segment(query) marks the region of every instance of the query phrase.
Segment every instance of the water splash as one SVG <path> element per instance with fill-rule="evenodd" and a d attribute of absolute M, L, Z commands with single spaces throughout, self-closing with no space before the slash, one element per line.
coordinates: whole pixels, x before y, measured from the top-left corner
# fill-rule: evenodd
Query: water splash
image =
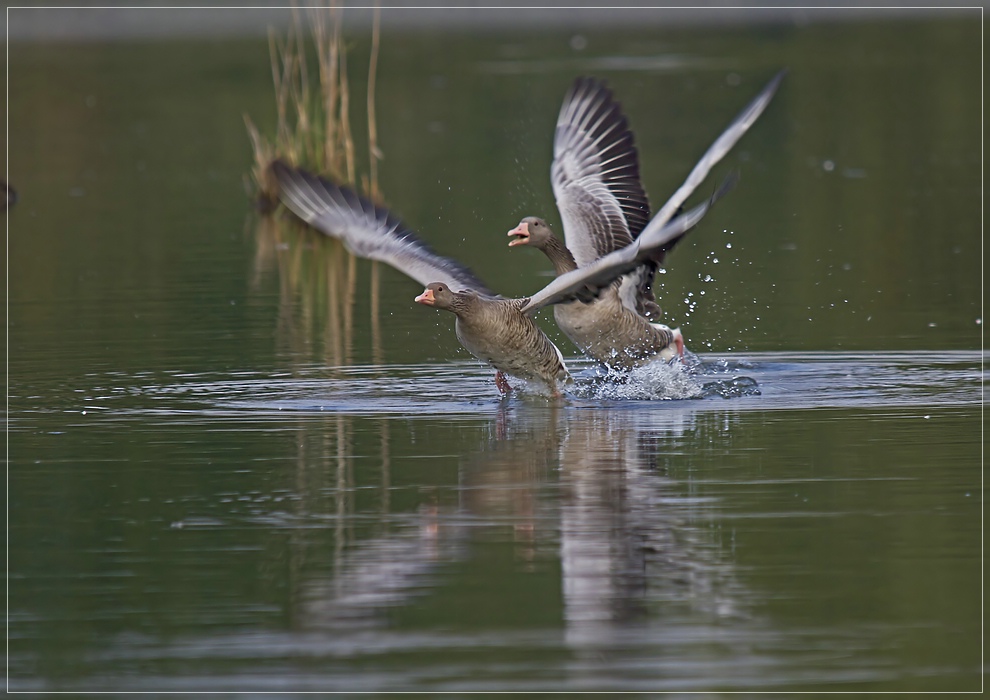
<path fill-rule="evenodd" d="M 689 367 L 680 363 L 669 363 L 657 360 L 635 368 L 627 372 L 622 372 L 600 368 L 590 381 L 582 378 L 571 393 L 581 398 L 590 398 L 602 400 L 666 400 L 700 398 L 703 394 L 703 387 Z"/>
<path fill-rule="evenodd" d="M 719 397 L 727 399 L 749 396 L 757 396 L 762 395 L 759 386 L 756 380 L 745 376 L 740 376 L 725 380 L 719 380 L 705 383 L 702 388 L 702 394 L 705 398 L 712 397 Z"/>

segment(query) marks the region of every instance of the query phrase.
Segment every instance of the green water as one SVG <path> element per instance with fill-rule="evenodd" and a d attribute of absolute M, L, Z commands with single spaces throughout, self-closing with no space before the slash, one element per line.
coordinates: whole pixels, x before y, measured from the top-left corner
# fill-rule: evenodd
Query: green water
<path fill-rule="evenodd" d="M 554 118 L 570 80 L 583 73 L 608 79 L 636 131 L 645 186 L 656 208 L 735 113 L 781 65 L 791 71 L 775 101 L 718 172 L 739 169 L 741 183 L 670 258 L 658 292 L 669 322 L 681 325 L 693 351 L 718 353 L 763 390 L 758 397 L 672 401 L 573 399 L 556 406 L 529 396 L 500 403 L 489 375 L 456 344 L 449 319 L 412 304 L 418 285 L 383 268 L 374 315 L 370 267 L 359 261 L 350 306 L 327 291 L 349 274 L 334 244 L 286 227 L 275 230 L 251 212 L 243 181 L 252 159 L 242 115 L 270 129 L 275 119 L 264 40 L 9 44 L 9 177 L 21 196 L 8 219 L 8 612 L 10 689 L 29 690 L 980 690 L 982 682 L 981 26 L 975 20 L 923 21 L 605 30 L 557 31 L 383 33 L 377 96 L 382 188 L 390 206 L 439 251 L 463 261 L 503 294 L 525 295 L 550 279 L 538 255 L 507 249 L 505 233 L 527 213 L 556 218 L 548 178 Z M 352 36 L 352 91 L 363 96 L 368 36 Z M 355 136 L 364 162 L 363 100 L 354 99 Z"/>

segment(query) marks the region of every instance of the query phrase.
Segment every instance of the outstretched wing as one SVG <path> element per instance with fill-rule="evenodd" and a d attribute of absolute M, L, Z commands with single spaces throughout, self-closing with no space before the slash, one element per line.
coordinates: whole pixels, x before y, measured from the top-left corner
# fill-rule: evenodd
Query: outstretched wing
<path fill-rule="evenodd" d="M 648 225 L 661 227 L 669 221 L 688 198 L 707 176 L 714 165 L 721 160 L 756 120 L 771 100 L 786 72 L 782 69 L 736 118 L 701 158 L 682 185 Z M 655 303 L 652 287 L 656 272 L 673 244 L 660 248 L 649 261 L 623 280 L 620 290 L 620 297 L 624 305 L 651 319 L 658 318 L 660 309 Z"/>
<path fill-rule="evenodd" d="M 338 239 L 354 254 L 360 257 L 385 262 L 425 286 L 434 282 L 443 282 L 456 291 L 471 290 L 483 295 L 494 296 L 469 269 L 456 261 L 440 256 L 418 239 L 412 231 L 386 209 L 379 207 L 350 189 L 336 185 L 323 178 L 277 160 L 269 166 L 279 185 L 279 198 L 290 210 L 307 223 L 323 233 Z"/>
<path fill-rule="evenodd" d="M 735 176 L 730 176 L 708 201 L 681 215 L 665 225 L 654 225 L 655 218 L 632 244 L 611 253 L 587 265 L 560 276 L 530 298 L 520 310 L 524 313 L 531 313 L 545 306 L 575 300 L 590 301 L 617 278 L 640 265 L 659 250 L 672 245 L 698 223 L 713 204 L 732 188 L 736 180 Z"/>
<path fill-rule="evenodd" d="M 603 83 L 590 78 L 578 78 L 567 93 L 556 123 L 551 180 L 563 226 L 565 241 L 579 267 L 586 265 L 606 254 L 629 245 L 650 218 L 649 202 L 640 182 L 638 159 L 632 134 L 618 104 Z"/>
<path fill-rule="evenodd" d="M 684 182 L 656 214 L 650 224 L 662 226 L 673 217 L 676 212 L 707 176 L 714 165 L 720 161 L 760 116 L 773 97 L 787 71 L 784 69 L 777 73 L 762 90 L 742 111 L 728 127 L 710 147 L 695 166 Z"/>

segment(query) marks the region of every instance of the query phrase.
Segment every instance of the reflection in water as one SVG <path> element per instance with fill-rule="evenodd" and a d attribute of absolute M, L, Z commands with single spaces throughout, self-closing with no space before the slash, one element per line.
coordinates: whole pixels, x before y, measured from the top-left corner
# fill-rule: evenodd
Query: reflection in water
<path fill-rule="evenodd" d="M 279 283 L 279 305 L 276 338 L 281 348 L 299 361 L 319 361 L 332 366 L 350 366 L 353 362 L 355 300 L 358 283 L 356 258 L 338 241 L 316 233 L 290 218 L 275 216 L 258 216 L 251 214 L 248 220 L 248 228 L 254 220 L 256 248 L 252 285 L 257 288 L 262 277 L 277 270 Z M 369 293 L 372 357 L 378 364 L 384 358 L 379 315 L 379 277 L 377 265 L 371 265 Z"/>
<path fill-rule="evenodd" d="M 573 648 L 591 650 L 608 647 L 628 639 L 625 630 L 630 623 L 645 622 L 649 617 L 678 615 L 684 607 L 692 617 L 712 618 L 736 614 L 739 608 L 730 595 L 731 573 L 717 546 L 709 541 L 700 518 L 711 517 L 710 505 L 684 496 L 684 487 L 657 470 L 655 462 L 659 454 L 669 449 L 673 439 L 694 428 L 694 414 L 673 411 L 647 412 L 642 423 L 639 412 L 579 411 L 567 426 L 559 455 L 561 474 L 561 555 L 567 643 Z"/>
<path fill-rule="evenodd" d="M 675 410 L 631 411 L 504 401 L 490 423 L 483 444 L 462 460 L 456 505 L 421 505 L 414 513 L 392 520 L 387 533 L 356 539 L 349 536 L 334 554 L 332 569 L 300 582 L 297 625 L 305 630 L 384 626 L 393 610 L 423 596 L 436 595 L 439 569 L 468 558 L 471 538 L 492 530 L 511 540 L 520 570 L 527 571 L 528 563 L 554 557 L 560 562 L 564 642 L 582 659 L 595 660 L 601 652 L 629 642 L 631 629 L 644 629 L 654 622 L 711 625 L 727 617 L 746 617 L 732 569 L 709 526 L 715 518 L 715 504 L 688 495 L 686 486 L 663 474 L 656 464 L 660 455 L 673 449 L 684 434 L 706 429 L 696 422 L 723 421 L 724 416 Z M 338 535 L 355 514 L 352 503 L 341 503 L 347 514 L 337 522 Z M 346 483 L 339 490 L 353 492 Z"/>
<path fill-rule="evenodd" d="M 440 514 L 436 508 L 422 507 L 409 524 L 402 525 L 389 535 L 362 540 L 345 549 L 341 547 L 335 553 L 333 565 L 334 575 L 328 578 L 315 578 L 303 582 L 296 623 L 299 628 L 310 630 L 336 630 L 379 626 L 384 624 L 391 608 L 409 604 L 416 595 L 428 593 L 434 581 L 430 576 L 440 564 L 464 558 L 463 527 L 441 527 Z"/>

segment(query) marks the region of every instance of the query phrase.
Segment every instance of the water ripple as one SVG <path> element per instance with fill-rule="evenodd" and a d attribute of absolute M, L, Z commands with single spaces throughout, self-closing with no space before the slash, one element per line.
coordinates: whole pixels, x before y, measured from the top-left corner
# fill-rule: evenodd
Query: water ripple
<path fill-rule="evenodd" d="M 937 353 L 769 353 L 706 355 L 690 370 L 657 362 L 617 378 L 584 359 L 569 360 L 576 381 L 567 391 L 562 405 L 575 407 L 604 406 L 616 410 L 637 410 L 650 406 L 664 410 L 717 411 L 779 410 L 783 409 L 927 407 L 980 404 L 985 381 L 985 354 L 975 350 Z M 507 401 L 523 405 L 550 405 L 553 401 L 528 387 L 506 399 L 499 398 L 489 369 L 469 360 L 443 364 L 373 365 L 342 367 L 304 366 L 286 374 L 245 371 L 200 374 L 178 371 L 157 373 L 89 375 L 90 388 L 76 387 L 69 404 L 45 409 L 86 416 L 182 415 L 205 418 L 294 415 L 308 413 L 361 415 L 442 416 L 455 419 L 496 413 Z M 11 404 L 32 391 L 12 387 Z"/>

